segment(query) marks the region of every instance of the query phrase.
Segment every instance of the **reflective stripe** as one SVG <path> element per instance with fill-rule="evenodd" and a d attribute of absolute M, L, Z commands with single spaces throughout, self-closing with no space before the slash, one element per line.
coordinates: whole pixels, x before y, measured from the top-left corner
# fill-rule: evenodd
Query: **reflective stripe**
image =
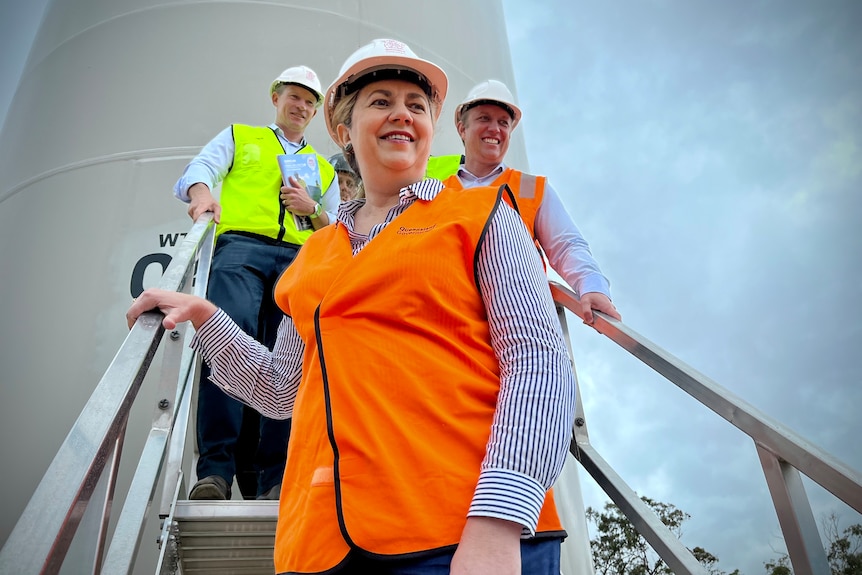
<path fill-rule="evenodd" d="M 520 181 L 520 188 L 517 195 L 522 198 L 533 199 L 536 194 L 537 177 L 531 174 L 521 172 Z"/>

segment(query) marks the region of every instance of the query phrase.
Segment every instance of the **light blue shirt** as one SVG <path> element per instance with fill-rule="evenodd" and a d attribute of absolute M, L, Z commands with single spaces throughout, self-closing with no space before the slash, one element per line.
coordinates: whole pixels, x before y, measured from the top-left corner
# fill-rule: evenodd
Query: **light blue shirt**
<path fill-rule="evenodd" d="M 579 296 L 592 292 L 599 292 L 610 298 L 610 282 L 602 273 L 598 264 L 593 257 L 588 243 L 571 218 L 551 184 L 546 181 L 544 197 L 538 209 L 534 226 L 534 232 L 551 266 L 572 288 Z M 501 163 L 486 176 L 478 177 L 469 172 L 462 164 L 456 174 L 465 189 L 490 185 L 508 167 Z"/>
<path fill-rule="evenodd" d="M 228 126 L 213 138 L 186 167 L 181 177 L 174 186 L 174 196 L 186 203 L 190 202 L 188 191 L 190 187 L 196 183 L 203 183 L 209 187 L 211 191 L 225 178 L 232 164 L 235 153 L 235 144 L 232 132 L 232 127 Z M 324 193 L 321 204 L 328 215 L 330 222 L 335 222 L 340 201 L 340 193 L 337 172 L 330 185 Z M 269 128 L 273 129 L 287 154 L 295 153 L 306 145 L 305 140 L 299 143 L 295 143 L 288 140 L 281 129 L 276 124 L 270 124 Z"/>

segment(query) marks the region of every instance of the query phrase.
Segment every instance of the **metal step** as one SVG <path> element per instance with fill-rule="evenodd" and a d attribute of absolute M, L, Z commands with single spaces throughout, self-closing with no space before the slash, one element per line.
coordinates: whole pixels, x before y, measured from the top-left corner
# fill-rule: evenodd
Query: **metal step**
<path fill-rule="evenodd" d="M 176 502 L 173 519 L 173 537 L 180 574 L 187 575 L 202 573 L 217 575 L 271 575 L 275 572 L 273 560 L 274 544 L 279 501 L 197 501 L 181 500 Z"/>

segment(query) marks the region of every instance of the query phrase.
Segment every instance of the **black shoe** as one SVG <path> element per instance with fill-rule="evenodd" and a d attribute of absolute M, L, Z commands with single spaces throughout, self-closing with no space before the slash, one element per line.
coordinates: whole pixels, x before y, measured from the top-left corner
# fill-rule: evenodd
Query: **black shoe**
<path fill-rule="evenodd" d="M 257 496 L 256 499 L 259 500 L 279 500 L 281 488 L 282 484 L 280 483 L 274 486 L 264 493 Z"/>
<path fill-rule="evenodd" d="M 225 479 L 217 475 L 211 475 L 199 480 L 193 487 L 189 495 L 189 500 L 231 500 L 231 489 Z"/>

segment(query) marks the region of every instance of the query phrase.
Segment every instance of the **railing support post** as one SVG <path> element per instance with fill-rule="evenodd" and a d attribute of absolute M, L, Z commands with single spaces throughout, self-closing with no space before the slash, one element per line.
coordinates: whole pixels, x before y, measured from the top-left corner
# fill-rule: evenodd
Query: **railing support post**
<path fill-rule="evenodd" d="M 800 473 L 791 465 L 780 459 L 760 445 L 756 444 L 757 450 L 778 517 L 795 575 L 832 575 L 809 501 L 805 492 Z"/>

